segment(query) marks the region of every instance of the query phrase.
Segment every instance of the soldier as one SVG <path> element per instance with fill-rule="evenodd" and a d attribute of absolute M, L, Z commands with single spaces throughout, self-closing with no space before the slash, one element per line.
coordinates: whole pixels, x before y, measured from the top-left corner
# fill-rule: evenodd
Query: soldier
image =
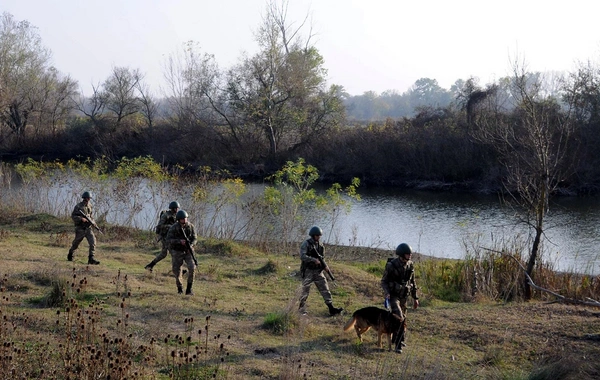
<path fill-rule="evenodd" d="M 329 309 L 330 316 L 336 315 L 342 312 L 344 308 L 335 308 L 333 305 L 332 296 L 328 286 L 328 283 L 323 271 L 328 269 L 322 265 L 318 257 L 323 257 L 324 247 L 319 241 L 322 235 L 322 230 L 317 225 L 310 229 L 309 234 L 310 238 L 306 240 L 302 243 L 300 248 L 301 266 L 301 270 L 303 279 L 302 286 L 302 294 L 300 300 L 299 311 L 302 315 L 306 315 L 306 303 L 310 290 L 311 284 L 314 282 Z"/>
<path fill-rule="evenodd" d="M 76 205 L 72 213 L 71 217 L 75 225 L 75 237 L 73 241 L 67 257 L 67 261 L 73 261 L 73 256 L 79 245 L 85 237 L 87 240 L 89 245 L 88 264 L 95 265 L 101 263 L 94 258 L 96 242 L 96 239 L 92 229 L 93 221 L 87 219 L 84 215 L 91 217 L 93 213 L 90 201 L 92 197 L 89 191 L 85 191 L 82 195 L 82 201 Z"/>
<path fill-rule="evenodd" d="M 159 235 L 159 238 L 162 243 L 162 247 L 161 252 L 148 264 L 144 268 L 152 272 L 154 266 L 160 261 L 166 258 L 168 249 L 168 244 L 166 240 L 166 236 L 168 232 L 170 227 L 176 222 L 176 216 L 177 212 L 180 207 L 179 203 L 173 200 L 169 205 L 169 210 L 164 210 L 160 213 L 160 217 L 159 222 L 155 228 L 155 232 Z"/>
<path fill-rule="evenodd" d="M 414 269 L 414 265 L 411 258 L 413 252 L 411 247 L 405 243 L 401 243 L 396 249 L 396 258 L 388 260 L 384 272 L 381 283 L 385 295 L 385 299 L 389 301 L 393 313 L 399 316 L 404 320 L 406 316 L 408 295 L 410 294 L 414 301 L 413 308 L 417 309 L 419 305 L 419 301 L 417 295 L 417 287 L 415 282 Z M 402 353 L 402 346 L 405 346 L 404 339 L 404 333 L 402 333 L 398 343 L 395 335 L 394 340 L 397 346 L 396 352 Z"/>
<path fill-rule="evenodd" d="M 179 295 L 183 293 L 182 276 L 182 266 L 185 261 L 188 271 L 186 295 L 193 295 L 192 288 L 196 266 L 192 248 L 197 241 L 194 225 L 188 222 L 188 216 L 187 212 L 183 210 L 179 210 L 176 214 L 176 220 L 178 221 L 169 228 L 166 238 L 172 258 L 172 270 L 176 278 L 176 283 Z"/>

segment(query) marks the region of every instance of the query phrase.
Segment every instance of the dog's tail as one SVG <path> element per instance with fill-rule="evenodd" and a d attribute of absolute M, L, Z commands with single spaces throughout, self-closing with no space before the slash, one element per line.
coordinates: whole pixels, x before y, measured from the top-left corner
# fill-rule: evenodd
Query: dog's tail
<path fill-rule="evenodd" d="M 351 320 L 348 321 L 344 327 L 344 332 L 347 332 L 353 328 L 356 322 L 356 318 L 353 316 Z"/>

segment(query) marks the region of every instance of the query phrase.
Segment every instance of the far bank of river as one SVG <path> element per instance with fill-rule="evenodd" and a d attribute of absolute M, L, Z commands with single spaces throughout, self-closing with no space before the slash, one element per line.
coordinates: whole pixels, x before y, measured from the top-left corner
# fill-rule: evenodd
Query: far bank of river
<path fill-rule="evenodd" d="M 361 189 L 362 200 L 353 203 L 351 212 L 338 222 L 339 230 L 327 239 L 338 244 L 367 246 L 392 249 L 402 242 L 407 242 L 418 252 L 436 257 L 463 258 L 466 250 L 465 246 L 495 248 L 493 244 L 519 236 L 526 240 L 530 233 L 526 225 L 518 222 L 517 212 L 504 204 L 495 196 L 389 189 Z M 600 256 L 598 251 L 600 247 L 600 200 L 596 198 L 582 198 L 562 197 L 553 199 L 546 221 L 546 239 L 544 243 L 544 259 L 554 264 L 555 269 L 600 274 Z"/>

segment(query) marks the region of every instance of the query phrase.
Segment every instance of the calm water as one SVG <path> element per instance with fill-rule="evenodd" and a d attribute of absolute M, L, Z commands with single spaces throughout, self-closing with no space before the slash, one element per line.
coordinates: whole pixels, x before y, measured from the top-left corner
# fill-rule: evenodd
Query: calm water
<path fill-rule="evenodd" d="M 406 242 L 419 252 L 437 257 L 462 258 L 466 253 L 465 245 L 472 247 L 500 248 L 495 243 L 512 239 L 516 236 L 529 237 L 528 227 L 518 223 L 516 212 L 501 203 L 497 197 L 465 194 L 452 194 L 418 191 L 402 191 L 395 189 L 360 189 L 362 200 L 353 202 L 350 213 L 342 216 L 332 225 L 329 221 L 317 219 L 310 223 L 320 225 L 324 231 L 324 241 L 328 243 L 382 248 L 393 250 L 400 242 Z M 546 221 L 546 236 L 543 259 L 554 264 L 555 269 L 600 274 L 600 198 L 558 198 L 552 203 Z M 170 191 L 149 191 L 149 184 L 144 181 L 135 184 L 132 190 L 136 195 L 120 198 L 114 190 L 104 189 L 89 189 L 100 195 L 94 199 L 96 210 L 103 211 L 108 222 L 147 229 L 153 229 L 159 211 L 169 203 L 175 194 Z M 31 212 L 43 211 L 63 216 L 69 215 L 84 185 L 80 184 L 54 182 L 50 185 L 34 187 L 36 195 L 26 194 L 27 204 L 32 206 Z M 250 196 L 263 192 L 263 185 L 249 185 Z M 175 198 L 183 205 L 191 205 L 185 198 L 190 196 L 188 191 Z M 222 225 L 231 227 L 231 220 L 240 220 L 240 215 L 233 218 L 220 218 Z M 200 215 L 211 218 L 210 212 L 192 212 L 191 222 L 196 223 L 193 216 Z M 19 187 L 13 187 L 11 192 L 16 196 L 23 195 Z M 41 202 L 40 207 L 35 207 L 35 201 Z"/>
<path fill-rule="evenodd" d="M 530 235 L 527 226 L 517 222 L 516 212 L 501 203 L 497 197 L 462 194 L 447 194 L 432 192 L 381 190 L 361 190 L 362 201 L 353 203 L 352 211 L 339 223 L 337 232 L 331 231 L 330 242 L 394 249 L 400 242 L 406 242 L 419 252 L 437 257 L 462 258 L 465 253 L 464 244 L 494 248 L 493 243 L 505 239 L 510 239 L 519 234 L 526 238 Z M 588 273 L 600 274 L 600 233 L 600 200 L 596 198 L 561 198 L 554 201 L 546 221 L 546 238 L 544 245 L 544 259 L 553 263 L 557 269 L 582 271 Z"/>

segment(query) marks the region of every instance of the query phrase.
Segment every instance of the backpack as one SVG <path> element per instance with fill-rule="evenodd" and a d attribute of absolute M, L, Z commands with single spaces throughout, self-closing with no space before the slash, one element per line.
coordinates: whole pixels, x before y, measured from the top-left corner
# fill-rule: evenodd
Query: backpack
<path fill-rule="evenodd" d="M 167 212 L 166 210 L 162 210 L 159 215 L 159 225 L 158 223 L 155 227 L 155 233 L 157 234 L 161 234 L 162 230 L 162 226 L 160 223 L 162 220 L 163 215 Z"/>

